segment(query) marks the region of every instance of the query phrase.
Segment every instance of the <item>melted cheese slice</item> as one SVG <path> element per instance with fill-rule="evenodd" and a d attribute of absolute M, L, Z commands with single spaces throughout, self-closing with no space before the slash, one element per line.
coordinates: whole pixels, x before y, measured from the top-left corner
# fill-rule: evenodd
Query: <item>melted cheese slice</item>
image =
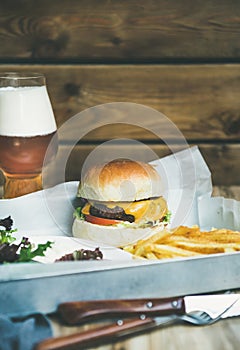
<path fill-rule="evenodd" d="M 160 219 L 167 214 L 168 209 L 167 208 L 167 203 L 163 197 L 156 198 L 144 200 L 132 202 L 100 202 L 105 205 L 109 208 L 113 208 L 117 206 L 123 208 L 126 214 L 134 215 L 135 219 L 135 222 L 142 222 L 155 221 Z M 94 201 L 91 203 L 87 203 L 82 210 L 83 215 L 89 215 L 90 204 L 94 206 Z"/>

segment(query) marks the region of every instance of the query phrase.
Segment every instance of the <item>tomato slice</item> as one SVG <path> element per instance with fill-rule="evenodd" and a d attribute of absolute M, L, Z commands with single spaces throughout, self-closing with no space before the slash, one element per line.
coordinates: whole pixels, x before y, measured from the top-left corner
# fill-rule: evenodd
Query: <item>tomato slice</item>
<path fill-rule="evenodd" d="M 85 219 L 86 221 L 91 223 L 94 224 L 106 226 L 114 225 L 118 224 L 122 222 L 121 220 L 110 219 L 106 218 L 102 218 L 98 217 L 88 214 L 89 215 L 85 215 Z"/>

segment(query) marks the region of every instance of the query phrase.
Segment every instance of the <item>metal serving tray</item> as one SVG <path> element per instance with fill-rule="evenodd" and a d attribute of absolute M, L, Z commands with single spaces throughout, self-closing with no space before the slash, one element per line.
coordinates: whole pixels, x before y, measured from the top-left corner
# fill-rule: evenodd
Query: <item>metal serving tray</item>
<path fill-rule="evenodd" d="M 174 259 L 154 262 L 150 261 L 105 261 L 65 262 L 49 264 L 29 263 L 23 263 L 4 265 L 0 267 L 0 312 L 10 316 L 21 316 L 38 312 L 49 313 L 55 311 L 59 303 L 67 301 L 105 299 L 165 297 L 203 293 L 231 289 L 236 289 L 240 287 L 240 253 L 229 253 L 182 259 Z"/>

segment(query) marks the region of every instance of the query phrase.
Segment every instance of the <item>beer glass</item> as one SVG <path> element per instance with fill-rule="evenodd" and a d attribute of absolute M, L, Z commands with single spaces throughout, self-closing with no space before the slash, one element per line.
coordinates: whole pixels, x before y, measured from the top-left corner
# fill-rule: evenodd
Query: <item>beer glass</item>
<path fill-rule="evenodd" d="M 46 87 L 46 81 L 44 75 L 35 73 L 31 74 L 17 73 L 12 72 L 8 73 L 0 74 L 0 166 L 5 178 L 3 198 L 13 198 L 42 189 L 42 177 L 41 175 L 45 155 L 48 145 L 51 144 L 52 150 L 48 151 L 49 157 L 49 162 L 53 159 L 57 151 L 57 140 L 50 143 L 57 130 L 54 116 L 51 104 Z"/>

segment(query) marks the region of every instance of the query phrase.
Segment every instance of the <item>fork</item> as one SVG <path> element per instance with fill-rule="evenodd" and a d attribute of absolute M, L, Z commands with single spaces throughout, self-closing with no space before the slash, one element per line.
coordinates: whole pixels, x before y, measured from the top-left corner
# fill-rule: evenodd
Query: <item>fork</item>
<path fill-rule="evenodd" d="M 147 317 L 144 314 L 137 318 L 125 320 L 119 320 L 114 324 L 102 326 L 79 333 L 61 337 L 48 339 L 43 341 L 36 346 L 33 350 L 78 350 L 82 348 L 86 349 L 100 343 L 108 343 L 125 339 L 130 336 L 139 334 L 156 329 L 157 327 L 172 324 L 178 322 L 186 322 L 198 326 L 209 325 L 219 321 L 222 317 L 237 301 L 237 300 L 226 309 L 219 315 L 213 319 L 208 313 L 198 311 L 187 314 L 179 315 L 161 316 L 153 318 Z"/>
<path fill-rule="evenodd" d="M 223 310 L 225 311 L 221 314 L 214 318 L 211 317 L 208 313 L 204 312 L 198 311 L 183 315 L 173 315 L 172 317 L 172 321 L 176 321 L 177 320 L 182 321 L 193 324 L 194 325 L 200 326 L 209 325 L 215 323 L 221 319 L 223 315 L 227 310 Z"/>
<path fill-rule="evenodd" d="M 238 301 L 238 299 L 231 304 L 221 313 L 217 316 L 213 318 L 207 312 L 199 311 L 195 311 L 190 313 L 177 316 L 177 318 L 178 318 L 186 322 L 188 322 L 192 324 L 201 326 L 205 325 L 209 325 L 214 323 L 218 321 L 223 318 L 224 314 L 232 308 Z M 232 294 L 232 292 L 231 291 L 227 291 L 223 294 Z"/>

